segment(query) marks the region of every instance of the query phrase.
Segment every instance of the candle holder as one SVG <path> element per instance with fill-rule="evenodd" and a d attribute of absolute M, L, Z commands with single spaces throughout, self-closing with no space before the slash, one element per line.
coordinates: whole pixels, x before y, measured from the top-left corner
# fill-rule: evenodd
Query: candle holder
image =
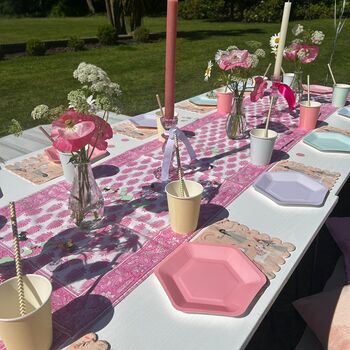
<path fill-rule="evenodd" d="M 178 122 L 178 118 L 177 113 L 172 117 L 174 118 L 161 117 L 161 122 L 163 127 L 165 131 L 169 131 L 171 128 L 175 128 L 176 127 Z"/>

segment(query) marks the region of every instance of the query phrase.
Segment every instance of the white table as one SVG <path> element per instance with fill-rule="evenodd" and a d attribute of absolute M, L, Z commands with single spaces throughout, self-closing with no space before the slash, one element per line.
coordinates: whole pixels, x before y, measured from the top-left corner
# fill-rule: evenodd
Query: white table
<path fill-rule="evenodd" d="M 281 207 L 254 190 L 249 188 L 227 207 L 229 218 L 256 229 L 294 244 L 296 249 L 261 296 L 257 299 L 249 314 L 240 318 L 191 314 L 187 314 L 174 309 L 160 284 L 153 274 L 149 277 L 134 290 L 107 315 L 100 319 L 93 327 L 101 339 L 107 339 L 111 344 L 113 349 L 124 350 L 199 350 L 210 350 L 214 349 L 227 350 L 241 349 L 245 347 L 288 279 L 296 267 L 326 219 L 332 211 L 338 199 L 337 195 L 350 173 L 350 154 L 330 154 L 319 152 L 300 142 L 289 152 L 290 159 L 317 167 L 339 172 L 341 176 L 332 190 L 323 207 L 317 208 L 293 207 Z M 0 174 L 0 183 L 5 196 L 0 199 L 0 206 L 7 205 L 8 201 L 19 199 L 49 185 L 35 186 L 1 169 Z M 112 142 L 118 146 L 110 149 L 111 157 L 146 141 L 118 142 L 122 136 L 115 136 Z M 350 130 L 350 120 L 335 114 L 328 119 L 329 124 L 345 128 Z M 180 119 L 185 115 L 193 119 L 198 118 L 198 114 L 186 112 L 179 109 Z M 298 157 L 296 153 L 305 153 L 304 157 Z"/>

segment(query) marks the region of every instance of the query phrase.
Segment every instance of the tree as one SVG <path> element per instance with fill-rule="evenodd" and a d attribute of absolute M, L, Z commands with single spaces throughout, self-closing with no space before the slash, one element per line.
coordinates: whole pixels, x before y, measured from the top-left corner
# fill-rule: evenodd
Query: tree
<path fill-rule="evenodd" d="M 119 34 L 126 34 L 126 25 L 125 20 L 126 16 L 130 16 L 130 26 L 132 31 L 134 30 L 142 24 L 142 19 L 145 14 L 145 7 L 144 0 L 105 0 L 107 16 L 110 22 L 117 30 Z"/>
<path fill-rule="evenodd" d="M 130 17 L 130 26 L 132 31 L 133 31 L 138 27 L 140 27 L 142 23 L 142 19 L 145 14 L 145 9 L 144 0 L 130 0 L 126 2 L 128 6 L 127 9 L 127 13 Z"/>
<path fill-rule="evenodd" d="M 107 16 L 112 26 L 116 28 L 119 35 L 120 34 L 126 34 L 125 14 L 124 6 L 127 1 L 128 0 L 105 0 Z"/>
<path fill-rule="evenodd" d="M 87 5 L 91 14 L 95 14 L 96 12 L 94 7 L 93 0 L 86 0 Z"/>

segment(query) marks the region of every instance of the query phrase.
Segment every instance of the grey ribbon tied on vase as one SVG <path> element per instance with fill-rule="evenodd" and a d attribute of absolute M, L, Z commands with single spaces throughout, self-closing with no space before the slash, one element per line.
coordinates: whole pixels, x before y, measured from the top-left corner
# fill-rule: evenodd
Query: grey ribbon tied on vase
<path fill-rule="evenodd" d="M 174 140 L 174 136 L 176 133 L 177 138 L 182 141 L 186 148 L 191 160 L 192 161 L 196 160 L 196 154 L 192 146 L 189 141 L 184 132 L 177 128 L 171 128 L 169 131 L 169 136 L 165 147 L 161 173 L 161 182 L 165 182 L 169 180 L 169 175 L 170 165 L 172 161 L 174 148 L 175 147 Z"/>

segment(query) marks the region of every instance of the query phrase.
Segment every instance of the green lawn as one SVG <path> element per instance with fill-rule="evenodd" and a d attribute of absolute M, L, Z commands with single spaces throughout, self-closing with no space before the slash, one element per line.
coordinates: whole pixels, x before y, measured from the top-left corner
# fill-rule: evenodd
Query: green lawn
<path fill-rule="evenodd" d="M 123 93 L 120 102 L 121 112 L 130 116 L 156 108 L 155 94 L 159 93 L 163 98 L 164 79 L 165 39 L 150 43 L 142 44 L 123 45 L 93 49 L 81 52 L 69 52 L 41 57 L 19 57 L 0 61 L 0 126 L 13 117 L 19 119 L 26 129 L 36 124 L 30 117 L 31 109 L 38 104 L 44 103 L 53 106 L 66 103 L 66 96 L 69 91 L 78 87 L 79 83 L 71 77 L 73 70 L 83 61 L 97 65 L 106 70 L 112 80 L 120 83 Z M 264 42 L 267 47 L 270 36 L 279 31 L 279 24 L 263 24 L 197 21 L 188 21 L 180 20 L 178 24 L 176 89 L 176 101 L 208 90 L 211 86 L 202 80 L 208 59 L 212 59 L 217 49 L 223 49 L 232 44 L 242 46 L 246 40 L 258 40 Z M 23 42 L 30 38 L 58 39 L 76 35 L 83 37 L 95 35 L 97 26 L 107 22 L 103 16 L 81 18 L 17 19 L 0 19 L 0 42 Z M 315 63 L 305 66 L 305 75 L 310 74 L 312 83 L 323 83 L 333 35 L 333 20 L 316 20 L 302 24 L 325 31 L 326 37 L 319 57 Z M 345 27 L 338 44 L 333 66 L 336 79 L 341 82 L 350 82 L 350 63 L 348 51 L 348 27 Z M 145 18 L 145 24 L 153 32 L 165 31 L 165 18 Z M 285 71 L 293 71 L 291 66 L 284 64 Z M 271 55 L 267 61 L 274 62 Z M 260 73 L 265 70 L 263 66 Z"/>

